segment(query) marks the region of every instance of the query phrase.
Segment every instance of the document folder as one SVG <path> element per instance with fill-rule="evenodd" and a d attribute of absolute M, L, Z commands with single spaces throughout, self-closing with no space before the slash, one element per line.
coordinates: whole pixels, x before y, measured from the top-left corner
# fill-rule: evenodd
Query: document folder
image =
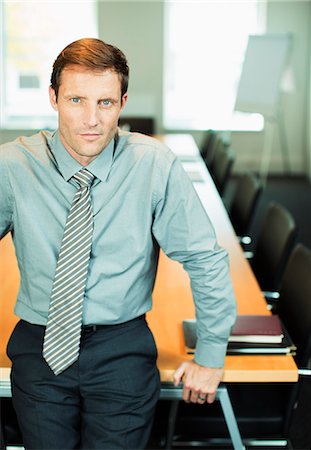
<path fill-rule="evenodd" d="M 295 355 L 296 347 L 282 323 L 283 337 L 281 343 L 243 342 L 228 342 L 227 355 L 258 354 L 288 354 Z M 196 321 L 189 319 L 182 322 L 186 351 L 189 354 L 194 354 L 197 337 L 196 326 L 197 328 Z"/>

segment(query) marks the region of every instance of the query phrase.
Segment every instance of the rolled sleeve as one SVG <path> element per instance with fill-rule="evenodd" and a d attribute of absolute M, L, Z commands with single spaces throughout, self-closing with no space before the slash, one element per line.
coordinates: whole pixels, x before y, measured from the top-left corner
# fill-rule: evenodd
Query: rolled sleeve
<path fill-rule="evenodd" d="M 229 335 L 236 319 L 236 303 L 229 271 L 228 253 L 218 245 L 213 226 L 190 180 L 179 162 L 175 160 L 171 168 L 162 196 L 158 202 L 153 229 L 153 233 L 163 251 L 171 258 L 180 262 L 188 273 L 190 278 L 197 322 L 197 344 L 195 354 L 195 361 L 202 366 L 215 367 L 223 367 Z"/>
<path fill-rule="evenodd" d="M 223 343 L 215 343 L 203 342 L 202 340 L 198 340 L 196 347 L 195 356 L 195 362 L 203 366 L 217 368 L 222 368 L 224 364 L 224 360 L 226 355 L 227 346 L 227 342 Z"/>

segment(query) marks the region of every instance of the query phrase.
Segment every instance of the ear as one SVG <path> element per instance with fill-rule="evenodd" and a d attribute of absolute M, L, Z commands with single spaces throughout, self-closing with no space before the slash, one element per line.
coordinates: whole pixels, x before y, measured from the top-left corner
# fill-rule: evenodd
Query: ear
<path fill-rule="evenodd" d="M 49 95 L 50 101 L 52 108 L 56 111 L 58 111 L 58 108 L 56 94 L 53 88 L 50 85 L 49 90 Z"/>
<path fill-rule="evenodd" d="M 121 109 L 122 111 L 127 101 L 128 97 L 128 93 L 127 92 L 122 96 L 121 101 Z"/>

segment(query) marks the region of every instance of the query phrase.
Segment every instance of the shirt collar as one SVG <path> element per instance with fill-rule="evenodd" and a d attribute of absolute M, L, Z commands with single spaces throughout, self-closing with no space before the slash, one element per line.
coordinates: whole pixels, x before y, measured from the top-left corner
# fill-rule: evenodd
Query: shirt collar
<path fill-rule="evenodd" d="M 87 166 L 82 166 L 70 155 L 61 142 L 58 129 L 54 134 L 52 144 L 53 153 L 59 170 L 65 180 L 68 181 L 73 175 L 84 167 L 88 169 L 94 176 L 103 182 L 107 180 L 113 162 L 115 142 L 114 137 L 102 152 Z"/>

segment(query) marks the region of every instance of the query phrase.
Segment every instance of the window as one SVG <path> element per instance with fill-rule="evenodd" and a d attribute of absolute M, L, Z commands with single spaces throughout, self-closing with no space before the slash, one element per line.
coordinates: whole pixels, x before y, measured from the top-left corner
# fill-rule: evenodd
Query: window
<path fill-rule="evenodd" d="M 262 29 L 259 24 L 264 4 L 258 1 L 228 1 L 184 2 L 166 2 L 164 82 L 164 127 L 170 129 L 199 129 L 232 130 L 261 130 L 263 126 L 263 117 L 259 114 L 238 113 L 233 111 L 238 84 L 249 34 L 258 34 Z"/>
<path fill-rule="evenodd" d="M 1 124 L 1 128 L 21 128 L 25 129 L 52 128 L 57 127 L 57 118 L 49 103 L 48 90 L 53 62 L 58 54 L 66 45 L 75 40 L 84 37 L 97 37 L 96 2 L 92 1 L 77 2 L 73 1 L 32 1 L 28 0 L 21 2 L 3 0 L 0 6 L 1 10 L 2 34 L 0 42 L 1 58 Z"/>

